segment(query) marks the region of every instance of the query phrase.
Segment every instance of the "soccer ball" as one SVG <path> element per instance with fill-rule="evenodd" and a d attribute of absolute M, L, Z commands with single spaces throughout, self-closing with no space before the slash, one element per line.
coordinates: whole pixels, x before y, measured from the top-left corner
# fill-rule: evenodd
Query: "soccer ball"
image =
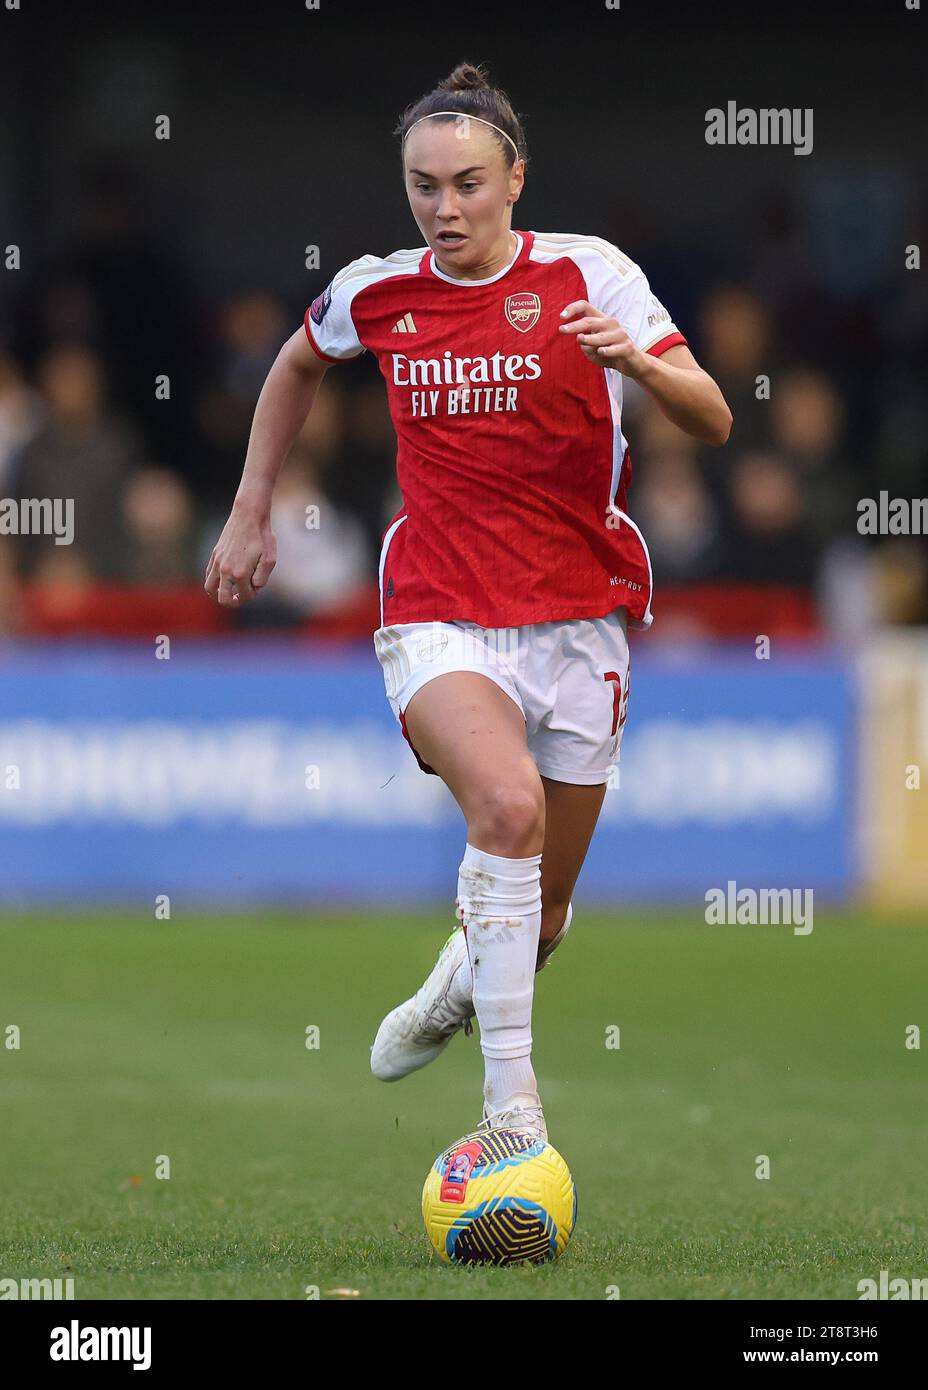
<path fill-rule="evenodd" d="M 577 1196 L 574 1181 L 565 1161 L 551 1145 L 520 1131 L 501 1129 L 467 1135 L 437 1157 L 429 1172 L 423 1189 L 422 1208 L 426 1232 L 434 1249 L 445 1263 L 507 1265 L 527 1260 L 536 1263 L 557 1258 L 567 1245 L 576 1222 Z"/>

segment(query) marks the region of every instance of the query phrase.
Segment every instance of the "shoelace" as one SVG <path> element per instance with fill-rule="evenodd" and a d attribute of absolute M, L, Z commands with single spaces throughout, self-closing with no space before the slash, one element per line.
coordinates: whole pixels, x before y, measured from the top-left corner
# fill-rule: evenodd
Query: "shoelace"
<path fill-rule="evenodd" d="M 486 1117 L 480 1126 L 480 1130 L 485 1130 L 506 1128 L 519 1129 L 529 1129 L 533 1132 L 537 1131 L 543 1134 L 544 1119 L 542 1106 L 532 1106 L 530 1107 L 517 1107 L 499 1112 L 495 1115 Z"/>
<path fill-rule="evenodd" d="M 456 1031 L 463 1026 L 469 1026 L 469 1020 L 463 1021 L 459 1012 L 452 1009 L 446 994 L 435 1003 L 429 1013 L 425 1018 L 422 1034 L 427 1037 L 435 1036 L 440 1039 L 450 1032 Z"/>

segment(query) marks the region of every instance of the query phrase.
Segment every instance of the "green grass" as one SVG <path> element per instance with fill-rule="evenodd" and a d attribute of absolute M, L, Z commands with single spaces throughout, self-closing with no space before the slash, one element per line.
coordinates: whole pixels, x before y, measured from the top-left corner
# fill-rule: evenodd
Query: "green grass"
<path fill-rule="evenodd" d="M 437 1064 L 393 1087 L 373 1080 L 367 1050 L 381 1015 L 419 983 L 448 931 L 443 916 L 198 917 L 164 923 L 113 916 L 5 918 L 0 923 L 0 1039 L 10 1023 L 23 1030 L 20 1051 L 0 1047 L 0 1277 L 74 1277 L 76 1298 L 301 1299 L 310 1285 L 383 1299 L 538 1298 L 602 1299 L 617 1284 L 623 1299 L 854 1299 L 860 1278 L 928 1276 L 926 1051 L 904 1048 L 906 1025 L 928 1025 L 928 931 L 911 920 L 855 914 L 818 918 L 809 938 L 782 927 L 709 927 L 670 913 L 612 917 L 579 912 L 572 935 L 537 982 L 534 1054 L 552 1138 L 572 1167 L 580 1193 L 578 1232 L 554 1266 L 500 1270 L 448 1269 L 429 1254 L 418 1209 L 422 1182 L 433 1155 L 479 1120 L 481 1071 L 477 1039 L 457 1038 Z M 754 1177 L 758 1154 L 771 1156 L 771 1181 Z M 170 1156 L 171 1180 L 155 1179 L 156 1156 Z M 606 1027 L 621 1026 L 621 1049 L 606 1050 Z M 322 1030 L 319 1051 L 303 1045 L 310 1024 Z"/>

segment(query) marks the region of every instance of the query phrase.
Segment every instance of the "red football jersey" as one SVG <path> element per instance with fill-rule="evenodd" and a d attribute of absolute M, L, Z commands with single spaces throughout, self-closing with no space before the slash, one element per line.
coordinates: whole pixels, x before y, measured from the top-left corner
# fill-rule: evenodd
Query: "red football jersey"
<path fill-rule="evenodd" d="M 367 255 L 343 268 L 305 314 L 306 335 L 326 361 L 344 361 L 367 349 L 377 355 L 398 440 L 397 475 L 404 504 L 385 532 L 380 569 L 382 624 L 466 619 L 491 628 L 602 616 L 623 604 L 635 626 L 651 625 L 651 565 L 644 539 L 626 509 L 632 464 L 621 426 L 623 374 L 588 362 L 573 336 L 558 333 L 561 309 L 583 298 L 620 323 L 641 349 L 656 355 L 685 340 L 651 290 L 642 271 L 611 244 L 593 236 L 521 232 L 509 266 L 485 281 L 463 281 L 442 273 L 428 248 L 398 251 L 383 259 Z"/>

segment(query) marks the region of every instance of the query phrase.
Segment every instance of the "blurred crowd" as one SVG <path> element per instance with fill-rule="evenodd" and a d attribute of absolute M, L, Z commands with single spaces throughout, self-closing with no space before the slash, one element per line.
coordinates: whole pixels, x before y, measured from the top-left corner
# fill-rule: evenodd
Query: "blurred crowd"
<path fill-rule="evenodd" d="M 680 248 L 626 242 L 619 227 L 601 229 L 638 259 L 733 408 L 731 441 L 721 450 L 704 448 L 673 427 L 634 384 L 627 389 L 625 432 L 631 442 L 634 474 L 630 506 L 649 543 L 657 585 L 790 585 L 808 592 L 825 631 L 851 638 L 875 621 L 928 622 L 928 572 L 924 538 L 862 537 L 857 532 L 857 501 L 882 489 L 908 498 L 924 494 L 928 412 L 923 381 L 927 313 L 918 275 L 896 274 L 867 294 L 829 284 L 802 261 L 796 227 L 774 221 L 735 275 L 703 268 L 682 279 Z M 319 278 L 289 301 L 260 287 L 239 290 L 218 304 L 201 302 L 183 270 L 147 237 L 121 184 L 103 179 L 93 191 L 81 241 L 13 302 L 0 348 L 0 497 L 74 497 L 77 528 L 74 545 L 57 547 L 43 538 L 0 536 L 0 633 L 23 631 L 22 586 L 72 593 L 97 585 L 170 586 L 199 584 L 238 483 L 257 394 L 282 343 L 300 324 L 305 305 L 321 287 Z M 283 628 L 344 608 L 376 579 L 381 533 L 399 503 L 394 474 L 395 439 L 377 366 L 367 356 L 329 375 L 280 476 L 272 518 L 280 549 L 276 573 L 262 601 L 239 615 L 242 623 Z M 318 527 L 305 525 L 310 508 L 318 508 Z"/>

